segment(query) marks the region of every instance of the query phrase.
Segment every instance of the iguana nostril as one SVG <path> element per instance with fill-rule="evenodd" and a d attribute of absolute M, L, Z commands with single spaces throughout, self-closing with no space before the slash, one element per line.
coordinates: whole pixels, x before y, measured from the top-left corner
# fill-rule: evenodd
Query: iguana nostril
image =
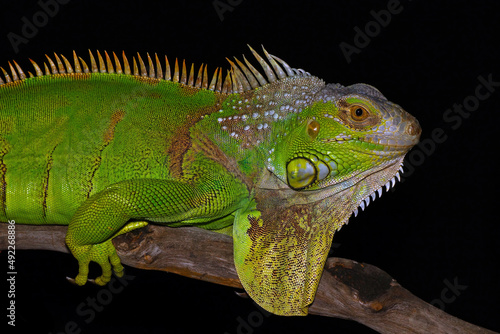
<path fill-rule="evenodd" d="M 415 120 L 414 122 L 410 122 L 406 127 L 405 131 L 408 135 L 413 136 L 420 136 L 421 132 L 421 128 L 418 122 Z"/>

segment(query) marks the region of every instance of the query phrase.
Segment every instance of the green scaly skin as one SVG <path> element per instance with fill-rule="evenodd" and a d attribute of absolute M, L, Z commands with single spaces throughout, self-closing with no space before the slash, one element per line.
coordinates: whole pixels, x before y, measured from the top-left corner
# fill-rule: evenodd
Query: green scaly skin
<path fill-rule="evenodd" d="M 86 284 L 90 260 L 99 263 L 103 273 L 94 282 L 103 285 L 109 281 L 113 272 L 122 276 L 123 268 L 111 241 L 113 237 L 151 223 L 172 226 L 194 226 L 223 232 L 233 231 L 235 265 L 242 283 L 250 296 L 267 311 L 283 315 L 305 315 L 313 300 L 334 233 L 383 186 L 393 181 L 408 150 L 419 141 L 420 127 L 415 119 L 371 86 L 360 84 L 349 86 L 329 85 L 305 72 L 291 69 L 282 61 L 266 53 L 267 62 L 253 51 L 266 77 L 237 60 L 224 82 L 215 74 L 210 85 L 203 65 L 196 79 L 184 69 L 163 73 L 158 62 L 155 67 L 148 55 L 149 73 L 141 60 L 133 75 L 125 57 L 123 63 L 99 56 L 98 65 L 91 54 L 91 67 L 75 56 L 74 69 L 64 57 L 48 60 L 51 73 L 43 74 L 34 62 L 36 76 L 27 78 L 18 65 L 9 64 L 11 76 L 2 69 L 5 82 L 0 80 L 0 221 L 14 220 L 23 224 L 68 224 L 66 243 L 80 265 L 75 281 L 79 285 Z"/>

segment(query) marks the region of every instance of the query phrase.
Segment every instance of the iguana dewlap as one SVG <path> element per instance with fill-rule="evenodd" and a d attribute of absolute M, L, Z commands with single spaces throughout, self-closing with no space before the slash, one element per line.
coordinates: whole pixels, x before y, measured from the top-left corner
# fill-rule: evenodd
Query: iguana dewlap
<path fill-rule="evenodd" d="M 150 223 L 172 226 L 193 226 L 233 234 L 235 267 L 246 291 L 264 309 L 280 315 L 304 315 L 313 300 L 334 233 L 360 208 L 365 208 L 385 184 L 389 188 L 396 180 L 405 155 L 418 141 L 421 131 L 417 120 L 370 85 L 358 84 L 345 87 L 339 84 L 328 84 L 304 71 L 290 68 L 285 62 L 265 52 L 265 60 L 252 50 L 262 70 L 258 70 L 246 60 L 235 59 L 224 79 L 220 68 L 209 78 L 207 66 L 201 64 L 196 76 L 193 65 L 188 72 L 184 61 L 171 67 L 167 59 L 147 58 L 147 67 L 139 55 L 132 59 L 97 53 L 97 62 L 91 52 L 89 64 L 74 54 L 72 62 L 57 54 L 41 67 L 33 61 L 35 75 L 26 75 L 14 61 L 0 79 L 0 221 L 14 220 L 21 224 L 68 224 L 66 243 L 80 265 L 75 283 L 86 284 L 89 261 L 100 263 L 103 274 L 94 281 L 98 284 L 106 284 L 113 274 L 122 275 L 123 269 L 111 241 L 113 237 Z"/>

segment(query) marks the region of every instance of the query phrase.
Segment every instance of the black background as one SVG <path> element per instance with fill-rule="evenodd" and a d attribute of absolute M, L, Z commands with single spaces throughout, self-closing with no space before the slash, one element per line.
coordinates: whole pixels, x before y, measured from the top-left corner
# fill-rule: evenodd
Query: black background
<path fill-rule="evenodd" d="M 441 300 L 446 312 L 478 325 L 500 332 L 498 301 L 500 297 L 498 261 L 500 230 L 497 199 L 500 85 L 459 123 L 446 121 L 443 117 L 452 106 L 474 101 L 479 75 L 500 83 L 499 58 L 499 16 L 494 1 L 400 1 L 400 12 L 391 16 L 384 28 L 376 24 L 372 11 L 379 12 L 395 1 L 279 1 L 221 0 L 233 9 L 218 13 L 212 1 L 68 1 L 43 22 L 42 7 L 35 1 L 3 1 L 0 7 L 0 67 L 14 58 L 26 71 L 31 70 L 28 58 L 42 62 L 46 53 L 57 52 L 69 56 L 74 49 L 87 60 L 87 50 L 125 51 L 130 57 L 136 52 L 166 54 L 193 62 L 227 67 L 225 57 L 249 53 L 246 43 L 258 48 L 262 43 L 269 52 L 329 82 L 347 85 L 359 82 L 372 84 L 419 119 L 423 130 L 421 139 L 427 143 L 408 155 L 404 182 L 396 185 L 396 191 L 385 194 L 340 231 L 334 238 L 334 255 L 372 264 L 384 269 L 402 285 L 427 302 Z M 375 333 L 368 328 L 350 321 L 314 316 L 289 318 L 270 316 L 259 322 L 258 310 L 250 300 L 238 297 L 232 289 L 169 274 L 127 268 L 127 274 L 135 276 L 122 291 L 114 295 L 89 324 L 76 311 L 78 305 L 99 294 L 102 288 L 91 286 L 75 287 L 65 282 L 65 276 L 74 276 L 78 268 L 71 255 L 38 251 L 18 251 L 16 261 L 18 272 L 16 284 L 17 328 L 39 333 L 61 333 L 68 321 L 75 321 L 83 333 L 239 333 Z M 356 28 L 372 28 L 370 39 L 347 61 L 339 45 L 344 42 L 356 47 Z M 38 31 L 15 48 L 9 40 L 9 32 L 23 36 L 23 16 L 32 23 L 34 16 L 40 20 Z M 441 144 L 431 140 L 434 129 L 441 129 L 447 138 Z M 466 286 L 455 296 L 445 282 Z M 254 327 L 239 328 L 242 319 L 250 317 Z M 7 260 L 4 252 L 0 257 L 0 268 L 6 272 Z"/>

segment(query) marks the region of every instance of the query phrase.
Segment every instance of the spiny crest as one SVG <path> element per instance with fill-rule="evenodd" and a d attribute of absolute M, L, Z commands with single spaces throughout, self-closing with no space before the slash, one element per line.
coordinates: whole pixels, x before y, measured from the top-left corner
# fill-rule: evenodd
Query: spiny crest
<path fill-rule="evenodd" d="M 263 48 L 267 61 L 249 46 L 252 53 L 263 69 L 264 76 L 243 56 L 244 63 L 235 57 L 234 62 L 226 58 L 231 66 L 223 80 L 223 72 L 222 68 L 216 68 L 211 78 L 210 83 L 206 64 L 201 64 L 195 77 L 194 63 L 190 65 L 189 73 L 184 59 L 180 69 L 178 58 L 175 59 L 173 72 L 168 59 L 165 55 L 165 70 L 164 72 L 157 53 L 154 57 L 154 63 L 149 54 L 147 54 L 147 67 L 139 53 L 132 60 L 132 67 L 123 51 L 122 54 L 122 64 L 116 54 L 112 51 L 112 59 L 105 50 L 103 59 L 100 52 L 96 50 L 97 56 L 97 63 L 93 54 L 89 49 L 90 66 L 73 51 L 73 66 L 65 56 L 54 53 L 55 62 L 46 54 L 47 62 L 43 62 L 43 71 L 37 63 L 30 59 L 35 71 L 36 76 L 81 73 L 115 73 L 153 79 L 170 81 L 201 89 L 206 89 L 227 94 L 244 92 L 287 77 L 304 76 L 310 76 L 310 74 L 301 69 L 295 69 L 279 58 L 270 54 Z M 27 76 L 16 61 L 8 62 L 11 75 L 4 68 L 0 67 L 5 79 L 0 76 L 0 85 L 25 80 Z M 32 73 L 28 71 L 28 77 L 35 77 Z"/>
<path fill-rule="evenodd" d="M 377 197 L 377 193 L 379 198 L 382 196 L 383 192 L 383 185 L 376 190 L 372 192 L 372 193 L 361 200 L 359 207 L 360 208 L 364 211 L 366 207 L 370 204 L 371 201 L 375 201 Z M 392 178 L 390 181 L 386 182 L 385 186 L 386 192 L 387 192 L 392 188 L 394 187 L 396 183 L 396 179 L 401 182 L 401 176 L 399 175 L 404 173 L 403 166 L 403 164 L 401 164 L 398 171 L 396 173 Z M 356 217 L 357 216 L 359 212 L 358 208 L 356 208 L 353 212 L 352 214 Z"/>

